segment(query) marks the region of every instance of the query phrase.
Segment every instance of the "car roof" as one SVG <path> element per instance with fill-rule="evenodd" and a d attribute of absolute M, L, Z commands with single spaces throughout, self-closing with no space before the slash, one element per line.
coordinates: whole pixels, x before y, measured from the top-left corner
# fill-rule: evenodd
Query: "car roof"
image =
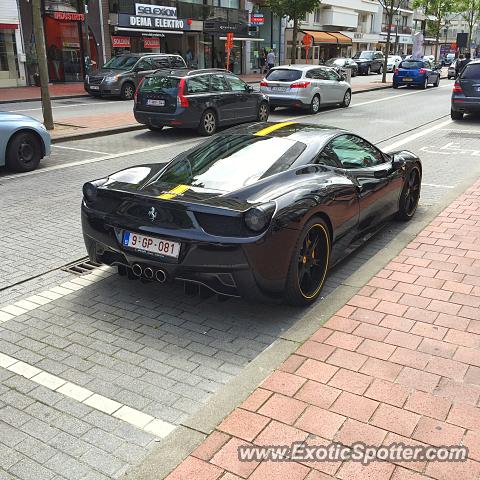
<path fill-rule="evenodd" d="M 178 68 L 172 69 L 167 67 L 158 69 L 156 71 L 149 75 L 150 76 L 157 74 L 160 75 L 168 75 L 178 77 L 194 76 L 199 75 L 208 74 L 221 73 L 228 74 L 236 76 L 235 74 L 225 69 L 212 68 L 210 69 L 200 69 Z"/>
<path fill-rule="evenodd" d="M 302 64 L 291 64 L 287 65 L 280 65 L 276 67 L 275 67 L 271 70 L 282 69 L 302 70 L 306 70 L 314 68 L 322 68 L 322 67 L 326 68 L 322 65 Z"/>
<path fill-rule="evenodd" d="M 239 125 L 233 128 L 226 130 L 218 135 L 229 135 L 233 134 L 242 135 L 251 135 L 275 138 L 285 138 L 319 146 L 324 145 L 327 141 L 341 133 L 349 133 L 345 130 L 337 127 L 325 125 L 290 122 L 258 122 Z"/>
<path fill-rule="evenodd" d="M 173 57 L 179 57 L 181 56 L 177 54 L 157 53 L 150 53 L 146 52 L 148 53 L 124 53 L 116 56 L 120 57 L 124 56 L 129 57 L 139 58 L 147 56 L 152 56 Z"/>

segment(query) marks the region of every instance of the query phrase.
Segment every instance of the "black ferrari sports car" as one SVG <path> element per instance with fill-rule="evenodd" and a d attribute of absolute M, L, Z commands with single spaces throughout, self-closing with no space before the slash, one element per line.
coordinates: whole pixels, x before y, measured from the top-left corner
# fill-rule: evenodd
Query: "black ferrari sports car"
<path fill-rule="evenodd" d="M 203 286 L 219 294 L 264 299 L 271 298 L 284 299 L 294 305 L 308 305 L 318 297 L 329 269 L 377 231 L 384 222 L 393 216 L 407 221 L 415 214 L 420 194 L 422 167 L 419 158 L 406 150 L 387 155 L 359 136 L 337 128 L 288 122 L 278 123 L 255 123 L 229 129 L 167 162 L 135 166 L 83 185 L 82 222 L 84 237 L 89 256 L 95 262 L 118 266 L 119 273 L 163 283 L 178 280 Z"/>

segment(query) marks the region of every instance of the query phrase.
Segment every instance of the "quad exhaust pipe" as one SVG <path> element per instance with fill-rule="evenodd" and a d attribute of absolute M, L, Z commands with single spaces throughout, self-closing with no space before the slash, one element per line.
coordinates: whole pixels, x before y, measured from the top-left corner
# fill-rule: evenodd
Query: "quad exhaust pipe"
<path fill-rule="evenodd" d="M 167 274 L 164 270 L 160 269 L 154 271 L 151 267 L 147 267 L 143 269 L 140 264 L 136 263 L 131 268 L 133 274 L 137 277 L 142 277 L 142 276 L 148 280 L 152 280 L 154 279 L 160 283 L 164 283 L 168 280 Z"/>

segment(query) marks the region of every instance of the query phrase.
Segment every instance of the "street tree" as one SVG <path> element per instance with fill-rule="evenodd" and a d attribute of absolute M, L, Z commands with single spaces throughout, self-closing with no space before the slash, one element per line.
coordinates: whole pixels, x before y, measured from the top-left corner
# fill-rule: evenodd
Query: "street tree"
<path fill-rule="evenodd" d="M 436 40 L 435 43 L 435 59 L 438 60 L 438 53 L 439 41 L 441 30 L 447 23 L 447 18 L 456 8 L 455 0 L 415 0 L 413 3 L 414 8 L 421 8 L 426 13 L 435 17 L 435 19 L 426 21 L 427 30 L 435 35 Z"/>
<path fill-rule="evenodd" d="M 382 83 L 386 83 L 386 79 L 388 56 L 390 51 L 391 39 L 391 26 L 393 25 L 393 21 L 394 17 L 398 12 L 401 7 L 408 0 L 378 0 L 384 11 L 386 16 L 387 31 L 387 35 L 385 51 L 385 55 L 383 67 L 382 78 Z"/>
<path fill-rule="evenodd" d="M 455 5 L 455 11 L 459 12 L 460 16 L 464 19 L 467 24 L 468 28 L 468 36 L 467 47 L 469 51 L 472 39 L 473 30 L 475 26 L 480 20 L 480 0 L 456 0 Z"/>
<path fill-rule="evenodd" d="M 53 130 L 54 128 L 52 109 L 50 96 L 48 87 L 49 79 L 45 44 L 44 37 L 43 23 L 41 15 L 41 4 L 40 0 L 32 0 L 32 14 L 33 28 L 35 40 L 35 45 L 38 63 L 41 93 L 41 99 L 44 124 L 47 130 Z"/>
<path fill-rule="evenodd" d="M 267 0 L 267 5 L 277 16 L 281 17 L 286 16 L 289 20 L 293 21 L 292 42 L 291 62 L 293 65 L 296 61 L 296 50 L 299 27 L 299 20 L 303 18 L 308 13 L 312 11 L 319 6 L 321 0 Z"/>

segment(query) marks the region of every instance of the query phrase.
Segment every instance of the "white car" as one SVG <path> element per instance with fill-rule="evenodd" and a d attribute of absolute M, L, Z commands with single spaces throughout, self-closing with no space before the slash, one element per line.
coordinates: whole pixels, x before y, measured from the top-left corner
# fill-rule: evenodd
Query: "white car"
<path fill-rule="evenodd" d="M 402 60 L 401 56 L 395 55 L 389 55 L 387 61 L 387 72 L 394 72 Z"/>
<path fill-rule="evenodd" d="M 433 55 L 425 55 L 423 58 L 424 61 L 428 61 L 432 63 L 433 64 L 437 63 L 435 61 L 435 56 Z"/>

